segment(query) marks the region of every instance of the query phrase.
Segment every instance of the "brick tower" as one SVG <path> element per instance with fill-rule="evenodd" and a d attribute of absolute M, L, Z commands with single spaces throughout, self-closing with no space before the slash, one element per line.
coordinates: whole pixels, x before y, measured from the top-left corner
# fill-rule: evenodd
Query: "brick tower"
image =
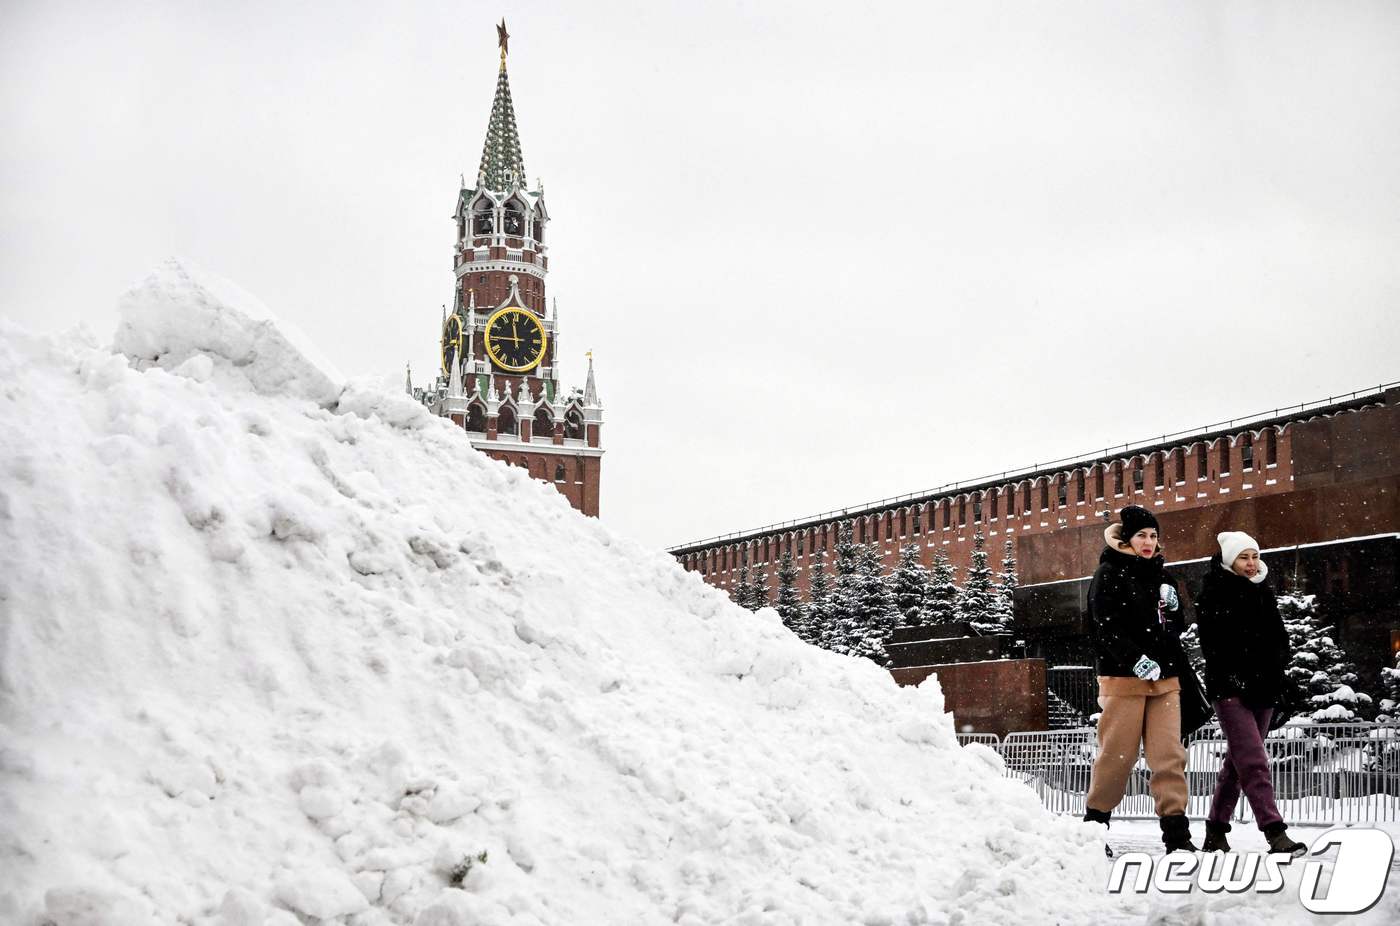
<path fill-rule="evenodd" d="M 487 132 L 474 186 L 462 184 L 455 209 L 456 240 L 453 265 L 456 279 L 452 313 L 444 315 L 440 337 L 441 368 L 432 389 L 413 389 L 410 378 L 406 388 L 437 414 L 449 417 L 468 432 L 472 445 L 495 459 L 525 468 L 536 478 L 551 482 L 584 514 L 598 516 L 602 417 L 590 351 L 585 388 L 561 389 L 558 372 L 559 321 L 557 307 L 546 301 L 545 283 L 548 266 L 546 228 L 550 219 L 540 182 L 529 191 L 506 68 L 508 37 L 503 20 L 497 28 L 501 59 Z"/>

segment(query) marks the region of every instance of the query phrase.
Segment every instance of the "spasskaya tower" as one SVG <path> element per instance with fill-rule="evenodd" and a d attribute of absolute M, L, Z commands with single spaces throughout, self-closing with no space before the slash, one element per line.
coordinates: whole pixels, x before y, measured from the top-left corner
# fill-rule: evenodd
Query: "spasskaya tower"
<path fill-rule="evenodd" d="M 563 390 L 559 377 L 559 317 L 557 306 L 545 297 L 549 260 L 546 230 L 550 220 L 541 182 L 529 190 L 506 67 L 509 37 L 503 20 L 497 27 L 500 62 L 484 146 L 473 186 L 462 183 L 455 207 L 454 285 L 453 310 L 444 314 L 439 342 L 441 364 L 433 387 L 414 389 L 410 378 L 405 388 L 434 412 L 451 419 L 466 430 L 473 446 L 495 459 L 526 468 L 533 477 L 550 482 L 585 514 L 598 516 L 602 409 L 597 393 L 590 351 L 585 387 Z"/>

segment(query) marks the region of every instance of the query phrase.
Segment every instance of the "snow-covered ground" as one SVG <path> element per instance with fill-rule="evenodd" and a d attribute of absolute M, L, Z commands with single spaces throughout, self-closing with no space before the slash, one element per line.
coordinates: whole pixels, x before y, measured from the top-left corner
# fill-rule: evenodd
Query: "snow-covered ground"
<path fill-rule="evenodd" d="M 936 680 L 901 690 L 876 666 L 802 645 L 767 611 L 750 615 L 671 560 L 575 513 L 552 488 L 472 451 L 462 433 L 403 397 L 344 380 L 246 293 L 174 262 L 127 296 L 113 346 L 80 331 L 42 337 L 0 322 L 0 877 L 0 922 L 30 924 L 462 924 L 1302 922 L 1295 890 L 1269 896 L 1110 897 L 1100 840 L 1090 827 L 1049 814 L 985 746 L 958 747 Z M 1359 922 L 1395 922 L 1400 912 L 1394 890 Z"/>

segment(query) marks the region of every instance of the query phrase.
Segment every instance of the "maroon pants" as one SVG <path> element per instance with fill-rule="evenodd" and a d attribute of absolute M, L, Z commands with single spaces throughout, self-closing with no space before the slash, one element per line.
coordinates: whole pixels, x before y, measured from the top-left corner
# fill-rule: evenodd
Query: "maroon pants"
<path fill-rule="evenodd" d="M 1227 748 L 1218 777 L 1207 821 L 1214 823 L 1228 823 L 1243 789 L 1261 831 L 1271 823 L 1281 822 L 1282 818 L 1276 806 L 1264 743 L 1274 708 L 1253 709 L 1242 703 L 1237 696 L 1215 702 L 1217 718 L 1227 741 Z"/>

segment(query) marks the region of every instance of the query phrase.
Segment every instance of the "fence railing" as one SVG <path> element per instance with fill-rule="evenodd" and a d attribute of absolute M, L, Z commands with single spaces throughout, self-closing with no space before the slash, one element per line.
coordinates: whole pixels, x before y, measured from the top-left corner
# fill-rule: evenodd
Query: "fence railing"
<path fill-rule="evenodd" d="M 1292 823 L 1400 822 L 1400 724 L 1355 723 L 1351 724 L 1290 724 L 1270 734 L 1265 741 L 1276 801 L 1285 820 Z M 1095 729 L 1083 729 L 1011 733 L 999 739 L 989 734 L 958 734 L 959 742 L 979 741 L 994 747 L 1004 759 L 1006 773 L 1033 788 L 1047 808 L 1056 813 L 1082 814 L 1097 747 Z M 1188 815 L 1200 819 L 1207 813 L 1228 744 L 1217 725 L 1211 724 L 1198 731 L 1187 741 Z M 1147 819 L 1155 815 L 1146 763 L 1139 757 L 1115 816 Z M 1247 799 L 1241 794 L 1232 819 L 1243 823 L 1254 819 Z"/>

